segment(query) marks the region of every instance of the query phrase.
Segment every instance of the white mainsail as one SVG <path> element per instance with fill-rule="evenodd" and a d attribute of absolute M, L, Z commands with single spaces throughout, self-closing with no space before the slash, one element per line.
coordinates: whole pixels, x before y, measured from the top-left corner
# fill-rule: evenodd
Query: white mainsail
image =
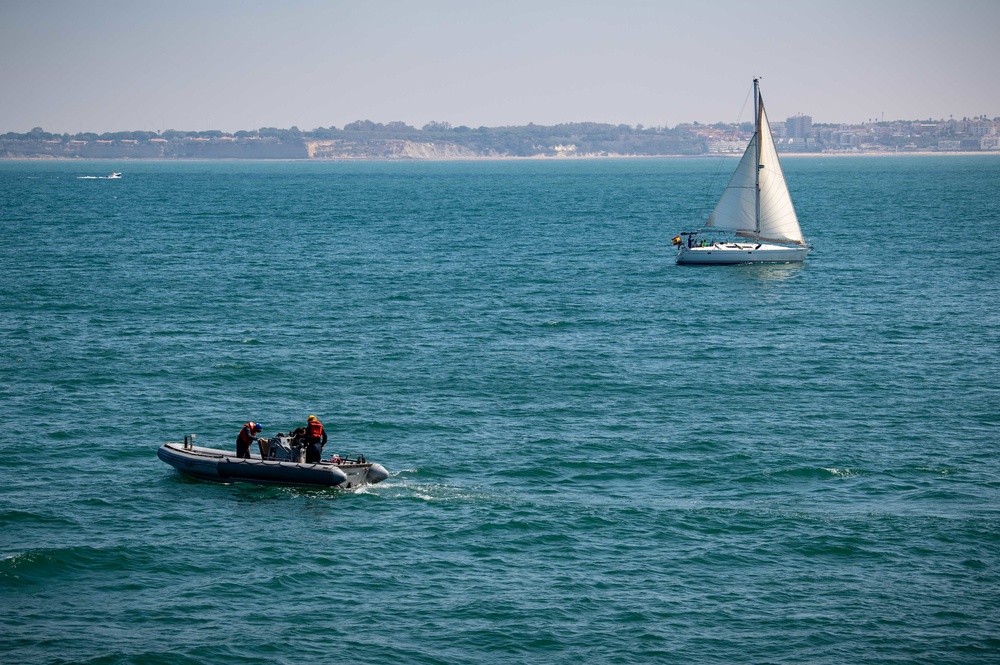
<path fill-rule="evenodd" d="M 756 215 L 755 182 L 756 146 L 757 138 L 756 133 L 751 140 L 718 203 L 704 226 L 737 231 L 752 235 L 756 233 Z"/>
<path fill-rule="evenodd" d="M 762 98 L 758 96 L 757 129 L 731 179 L 705 226 L 734 231 L 739 235 L 762 241 L 805 244 L 780 164 L 767 118 L 764 109 Z M 759 211 L 756 196 L 759 183 Z M 758 141 L 760 146 L 758 157 Z"/>

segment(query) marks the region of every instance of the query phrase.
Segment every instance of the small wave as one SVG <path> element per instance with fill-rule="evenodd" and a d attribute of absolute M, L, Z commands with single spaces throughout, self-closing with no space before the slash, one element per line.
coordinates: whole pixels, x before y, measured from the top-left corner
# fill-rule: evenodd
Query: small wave
<path fill-rule="evenodd" d="M 916 467 L 916 471 L 922 472 L 926 472 L 937 475 L 943 476 L 947 476 L 952 474 L 957 471 L 954 469 L 944 468 L 922 467 Z"/>
<path fill-rule="evenodd" d="M 62 524 L 71 525 L 75 523 L 72 520 L 61 517 L 39 513 L 17 510 L 11 510 L 0 513 L 0 524 L 5 525 L 16 523 L 49 524 Z"/>
<path fill-rule="evenodd" d="M 158 560 L 160 553 L 153 547 L 108 544 L 104 546 L 76 544 L 62 547 L 38 548 L 15 553 L 0 562 L 0 582 L 13 582 L 22 584 L 49 583 L 55 578 L 63 576 L 75 576 L 82 572 L 100 575 L 102 571 L 112 572 L 145 567 Z"/>
<path fill-rule="evenodd" d="M 861 475 L 862 471 L 858 469 L 821 467 L 795 467 L 772 471 L 766 471 L 741 478 L 742 481 L 755 482 L 765 480 L 786 479 L 816 479 L 849 478 Z"/>
<path fill-rule="evenodd" d="M 43 556 L 34 552 L 18 552 L 20 553 L 6 554 L 0 561 L 0 582 L 17 581 L 21 579 L 22 575 L 38 562 L 44 562 Z"/>
<path fill-rule="evenodd" d="M 363 429 L 386 430 L 405 429 L 404 425 L 374 420 L 362 423 L 358 426 Z"/>
<path fill-rule="evenodd" d="M 28 551 L 11 555 L 0 561 L 0 582 L 7 584 L 35 584 L 72 571 L 93 568 L 96 561 L 92 548 L 70 547 L 65 549 Z"/>
<path fill-rule="evenodd" d="M 835 477 L 842 477 L 846 478 L 858 476 L 862 473 L 858 469 L 842 468 L 841 469 L 835 468 L 824 468 L 822 469 L 828 472 Z"/>

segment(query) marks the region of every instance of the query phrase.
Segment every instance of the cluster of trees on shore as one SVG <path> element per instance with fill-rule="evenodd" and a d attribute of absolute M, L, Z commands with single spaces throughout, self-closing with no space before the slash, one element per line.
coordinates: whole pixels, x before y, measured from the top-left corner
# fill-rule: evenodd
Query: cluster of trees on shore
<path fill-rule="evenodd" d="M 343 141 L 358 145 L 366 143 L 392 141 L 409 141 L 417 143 L 447 143 L 480 155 L 531 156 L 565 151 L 581 154 L 694 155 L 705 152 L 704 138 L 682 127 L 672 129 L 596 123 L 572 123 L 549 126 L 537 125 L 471 128 L 464 126 L 454 127 L 445 122 L 431 122 L 419 129 L 401 122 L 379 123 L 363 120 L 347 124 L 341 129 L 333 127 L 303 131 L 294 126 L 287 129 L 267 127 L 252 131 L 224 132 L 216 130 L 204 131 L 187 131 L 167 130 L 161 133 L 145 131 L 103 133 L 53 134 L 38 127 L 25 134 L 7 133 L 0 136 L 0 154 L 11 151 L 11 143 L 30 143 L 48 145 L 87 142 L 148 144 L 152 141 L 172 143 L 199 141 L 265 142 L 297 146 L 316 141 Z"/>

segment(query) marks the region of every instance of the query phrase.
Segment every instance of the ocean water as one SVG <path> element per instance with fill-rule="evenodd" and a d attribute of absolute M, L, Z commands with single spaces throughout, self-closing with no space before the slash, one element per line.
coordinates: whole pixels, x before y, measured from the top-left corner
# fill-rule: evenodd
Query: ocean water
<path fill-rule="evenodd" d="M 1000 657 L 1000 160 L 997 156 L 788 158 L 783 164 L 806 237 L 816 248 L 803 266 L 676 267 L 670 237 L 703 222 L 736 160 L 678 159 L 388 163 L 124 162 L 0 162 L 0 607 L 0 661 L 7 663 L 864 663 L 997 663 Z M 241 423 L 259 419 L 268 435 L 300 426 L 309 413 L 320 415 L 332 437 L 326 451 L 360 452 L 390 469 L 389 481 L 355 492 L 216 484 L 186 479 L 156 458 L 157 446 L 195 432 L 201 445 L 231 448 Z M 85 179 L 114 170 L 125 172 L 121 180 Z"/>

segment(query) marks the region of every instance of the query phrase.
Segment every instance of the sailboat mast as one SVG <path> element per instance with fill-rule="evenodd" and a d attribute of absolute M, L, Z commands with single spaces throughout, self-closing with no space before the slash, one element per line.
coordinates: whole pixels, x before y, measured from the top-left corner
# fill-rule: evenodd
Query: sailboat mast
<path fill-rule="evenodd" d="M 755 124 L 756 143 L 755 156 L 755 239 L 759 244 L 760 224 L 760 192 L 761 148 L 762 144 L 761 129 L 761 108 L 759 96 L 759 79 L 755 77 L 753 80 L 754 90 L 754 102 Z"/>

